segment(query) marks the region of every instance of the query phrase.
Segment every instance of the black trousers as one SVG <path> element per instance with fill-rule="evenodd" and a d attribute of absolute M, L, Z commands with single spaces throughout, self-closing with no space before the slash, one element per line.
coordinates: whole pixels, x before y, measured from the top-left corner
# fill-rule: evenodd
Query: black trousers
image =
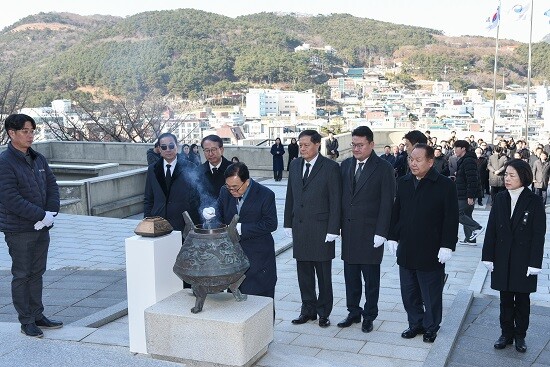
<path fill-rule="evenodd" d="M 431 271 L 424 271 L 405 268 L 401 266 L 399 267 L 402 300 L 408 317 L 409 327 L 414 328 L 422 327 L 427 331 L 438 332 L 442 318 L 442 302 L 444 279 L 445 275 L 444 268 Z"/>
<path fill-rule="evenodd" d="M 318 315 L 321 317 L 329 317 L 333 307 L 333 293 L 331 277 L 332 277 L 331 271 L 332 261 L 327 261 L 316 262 L 312 261 L 297 261 L 297 273 L 298 281 L 302 302 L 301 314 L 312 316 Z M 316 294 L 315 277 L 316 275 L 319 292 L 318 298 Z"/>
<path fill-rule="evenodd" d="M 278 171 L 274 171 L 274 178 L 276 181 L 280 181 L 282 178 L 282 170 L 276 170 Z"/>
<path fill-rule="evenodd" d="M 21 324 L 27 324 L 32 323 L 43 318 L 43 313 L 44 309 L 42 301 L 43 281 L 43 275 L 46 269 L 47 257 L 50 239 L 49 233 L 46 229 L 42 231 L 14 233 L 5 233 L 5 240 L 8 246 L 10 255 L 12 259 L 12 266 L 11 270 L 13 278 L 11 284 L 12 298 L 13 304 L 18 314 L 18 318 Z"/>
<path fill-rule="evenodd" d="M 344 275 L 346 291 L 346 303 L 349 314 L 352 317 L 362 316 L 366 320 L 374 321 L 378 315 L 378 304 L 380 285 L 380 264 L 350 264 L 344 261 Z M 359 306 L 363 290 L 361 274 L 364 282 L 365 302 L 363 309 Z"/>
<path fill-rule="evenodd" d="M 530 294 L 528 293 L 501 291 L 500 294 L 500 322 L 502 333 L 502 335 L 508 338 L 516 337 L 525 338 L 529 324 L 530 308 Z"/>

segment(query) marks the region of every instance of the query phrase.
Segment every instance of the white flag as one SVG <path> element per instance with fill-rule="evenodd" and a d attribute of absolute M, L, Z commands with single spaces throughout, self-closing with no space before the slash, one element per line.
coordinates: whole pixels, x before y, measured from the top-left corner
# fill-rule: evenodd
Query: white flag
<path fill-rule="evenodd" d="M 530 1 L 525 1 L 523 2 L 518 2 L 513 5 L 510 10 L 510 14 L 513 20 L 520 21 L 518 20 L 523 20 L 527 19 L 528 13 L 530 9 Z"/>

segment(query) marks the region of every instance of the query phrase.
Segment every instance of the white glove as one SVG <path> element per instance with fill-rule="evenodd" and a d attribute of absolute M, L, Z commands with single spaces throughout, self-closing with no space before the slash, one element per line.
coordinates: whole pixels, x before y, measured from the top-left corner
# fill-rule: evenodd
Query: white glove
<path fill-rule="evenodd" d="M 237 223 L 236 225 L 236 229 L 239 235 L 243 234 L 241 232 L 241 223 Z"/>
<path fill-rule="evenodd" d="M 493 272 L 494 268 L 494 263 L 491 261 L 482 261 L 482 262 L 485 266 L 490 272 Z"/>
<path fill-rule="evenodd" d="M 535 275 L 539 275 L 537 274 L 541 273 L 542 269 L 538 268 L 528 267 L 526 276 Z"/>
<path fill-rule="evenodd" d="M 48 211 L 46 211 L 45 217 L 43 218 L 41 222 L 45 225 L 43 226 L 49 227 L 53 225 L 54 219 L 54 215 L 58 214 Z"/>
<path fill-rule="evenodd" d="M 293 228 L 283 228 L 286 236 L 287 237 L 292 239 L 293 238 L 292 229 Z"/>
<path fill-rule="evenodd" d="M 391 255 L 396 255 L 396 251 L 398 247 L 398 242 L 396 241 L 391 240 L 387 240 L 386 243 L 387 248 Z"/>
<path fill-rule="evenodd" d="M 374 248 L 377 248 L 383 245 L 386 240 L 387 239 L 381 236 L 375 235 L 374 238 Z"/>
<path fill-rule="evenodd" d="M 34 229 L 38 231 L 39 230 L 40 230 L 45 227 L 44 223 L 41 221 L 39 221 L 35 223 L 34 228 Z"/>
<path fill-rule="evenodd" d="M 210 220 L 216 216 L 215 208 L 211 207 L 208 207 L 203 209 L 202 214 L 206 221 Z"/>
<path fill-rule="evenodd" d="M 336 240 L 339 236 L 334 234 L 331 234 L 327 233 L 325 240 L 325 242 L 332 242 Z"/>
<path fill-rule="evenodd" d="M 438 255 L 438 259 L 441 264 L 444 264 L 451 259 L 452 255 L 452 250 L 448 248 L 443 247 L 439 249 Z"/>

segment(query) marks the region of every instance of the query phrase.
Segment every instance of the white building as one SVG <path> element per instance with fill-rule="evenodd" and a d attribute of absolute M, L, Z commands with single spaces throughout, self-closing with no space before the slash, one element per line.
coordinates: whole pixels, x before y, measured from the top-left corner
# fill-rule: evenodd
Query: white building
<path fill-rule="evenodd" d="M 275 117 L 278 116 L 316 116 L 316 102 L 315 93 L 311 90 L 303 92 L 293 91 L 285 91 L 274 89 L 250 89 L 246 96 L 246 100 L 245 115 L 249 118 L 255 118 L 269 116 Z"/>

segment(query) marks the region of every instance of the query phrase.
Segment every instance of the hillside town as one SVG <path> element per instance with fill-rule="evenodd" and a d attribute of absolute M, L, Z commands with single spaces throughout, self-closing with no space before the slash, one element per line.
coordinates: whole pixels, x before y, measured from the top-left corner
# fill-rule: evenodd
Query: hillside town
<path fill-rule="evenodd" d="M 362 124 L 376 130 L 409 129 L 430 130 L 435 137 L 448 137 L 453 129 L 461 136 L 475 135 L 489 141 L 494 137 L 522 139 L 535 143 L 547 143 L 550 129 L 550 88 L 546 85 L 533 86 L 530 91 L 528 109 L 526 88 L 518 85 L 507 85 L 497 91 L 504 97 L 496 101 L 496 109 L 493 114 L 493 101 L 484 90 L 471 89 L 464 92 L 454 91 L 448 81 L 428 80 L 416 81 L 414 90 L 389 82 L 385 75 L 390 69 L 378 68 L 346 68 L 327 81 L 326 85 L 330 88 L 330 99 L 321 99 L 311 90 L 303 91 L 251 88 L 240 96 L 241 103 L 231 106 L 214 106 L 202 100 L 202 107 L 187 107 L 183 111 L 167 107 L 162 116 L 162 132 L 169 131 L 175 133 L 181 143 L 197 143 L 205 136 L 213 133 L 222 137 L 227 144 L 240 145 L 256 145 L 280 137 L 286 144 L 301 131 L 312 128 L 324 131 L 347 132 Z M 70 100 L 56 100 L 48 107 L 25 107 L 20 111 L 35 118 L 39 126 L 37 140 L 57 139 L 52 131 L 55 127 L 78 126 L 84 131 L 89 124 L 81 115 L 76 113 Z"/>

